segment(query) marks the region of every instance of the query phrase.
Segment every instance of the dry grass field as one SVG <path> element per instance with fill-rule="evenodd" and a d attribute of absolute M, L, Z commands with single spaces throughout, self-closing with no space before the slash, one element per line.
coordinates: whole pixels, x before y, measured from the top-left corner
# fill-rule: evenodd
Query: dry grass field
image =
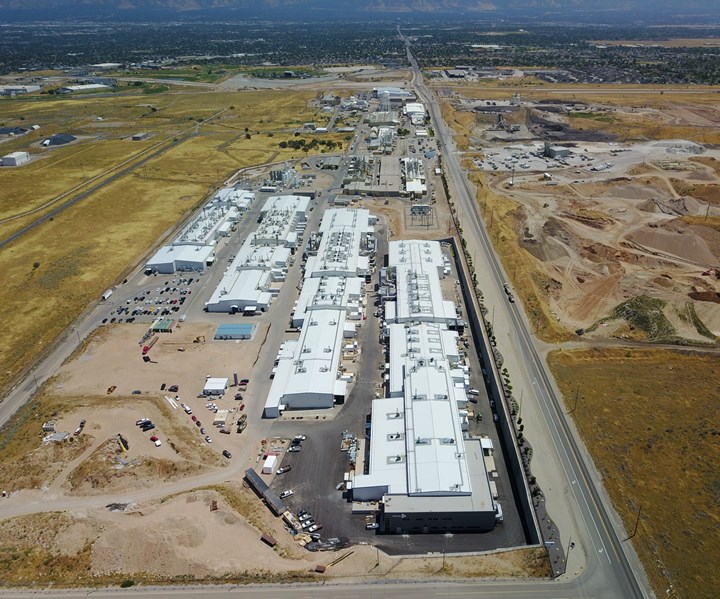
<path fill-rule="evenodd" d="M 26 166 L 0 171 L 0 185 L 5 199 L 0 214 L 0 237 L 4 238 L 49 210 L 45 204 L 94 176 L 105 178 L 117 170 L 117 166 L 148 148 L 189 132 L 183 141 L 26 234 L 4 249 L 0 258 L 5 284 L 0 291 L 0 319 L 5 325 L 0 347 L 0 389 L 7 389 L 7 385 L 65 330 L 87 306 L 149 252 L 170 229 L 204 200 L 208 192 L 236 170 L 256 164 L 300 157 L 304 153 L 278 147 L 280 141 L 293 138 L 293 129 L 319 114 L 307 104 L 314 94 L 307 92 L 269 91 L 223 93 L 174 90 L 146 97 L 133 92 L 105 97 L 23 99 L 0 101 L 0 121 L 10 125 L 38 123 L 42 129 L 12 141 L 12 150 L 29 150 L 36 159 Z M 60 148 L 41 148 L 38 142 L 56 131 L 77 135 L 78 141 Z M 147 142 L 133 142 L 126 138 L 141 130 L 153 134 Z M 341 141 L 343 137 L 331 134 L 324 139 Z M 37 213 L 11 218 L 40 207 Z M 215 115 L 211 122 L 199 123 Z M 73 195 L 54 204 L 60 205 Z"/>
<path fill-rule="evenodd" d="M 658 596 L 666 596 L 702 598 L 716 597 L 720 578 L 720 516 L 717 509 L 720 492 L 720 475 L 717 466 L 720 456 L 720 421 L 717 415 L 717 396 L 720 389 L 720 358 L 713 354 L 700 355 L 678 351 L 642 349 L 605 349 L 551 352 L 548 361 L 560 388 L 566 398 L 573 397 L 578 387 L 580 397 L 573 415 L 580 432 L 602 475 L 607 489 L 629 532 L 633 530 L 638 509 L 642 508 L 638 531 L 633 541 Z"/>

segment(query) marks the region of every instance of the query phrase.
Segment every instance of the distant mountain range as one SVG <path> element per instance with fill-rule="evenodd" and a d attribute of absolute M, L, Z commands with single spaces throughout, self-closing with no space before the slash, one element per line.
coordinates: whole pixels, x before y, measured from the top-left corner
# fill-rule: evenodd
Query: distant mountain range
<path fill-rule="evenodd" d="M 380 15 L 450 15 L 462 12 L 479 15 L 497 16 L 506 12 L 516 14 L 561 14 L 566 11 L 574 13 L 606 13 L 620 11 L 625 13 L 702 14 L 720 15 L 720 0 L 102 0 L 101 0 L 0 0 L 0 11 L 12 11 L 5 15 L 20 14 L 52 17 L 63 16 L 70 18 L 102 13 L 138 17 L 157 12 L 184 14 L 192 13 L 219 14 L 231 13 L 248 17 L 275 14 L 296 18 L 305 15 L 321 15 L 331 17 L 375 14 Z"/>

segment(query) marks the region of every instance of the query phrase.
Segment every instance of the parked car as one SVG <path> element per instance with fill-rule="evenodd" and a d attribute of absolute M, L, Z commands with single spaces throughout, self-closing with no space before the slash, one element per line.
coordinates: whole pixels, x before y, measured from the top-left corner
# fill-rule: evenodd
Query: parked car
<path fill-rule="evenodd" d="M 137 395 L 142 394 L 142 391 L 138 389 L 136 389 L 132 391 L 132 395 L 133 394 Z"/>
<path fill-rule="evenodd" d="M 304 529 L 308 529 L 317 523 L 311 518 L 302 523 L 302 528 Z"/>
<path fill-rule="evenodd" d="M 203 434 L 203 436 L 206 432 L 205 428 L 201 427 L 200 430 L 200 434 Z"/>
<path fill-rule="evenodd" d="M 171 385 L 168 389 L 169 392 L 173 393 L 177 393 L 179 389 L 178 385 Z"/>
<path fill-rule="evenodd" d="M 245 407 L 244 403 L 241 403 L 239 407 L 239 411 L 243 411 Z"/>
<path fill-rule="evenodd" d="M 297 452 L 301 451 L 301 447 L 296 445 L 292 446 L 291 446 L 288 451 L 291 452 Z"/>
<path fill-rule="evenodd" d="M 197 418 L 194 414 L 191 418 L 191 419 L 193 422 L 197 421 Z"/>
<path fill-rule="evenodd" d="M 303 515 L 299 517 L 299 521 L 304 523 L 305 522 L 312 519 L 312 515 L 306 511 Z"/>
<path fill-rule="evenodd" d="M 476 404 L 478 403 L 478 399 L 474 397 L 471 397 L 467 400 L 474 404 Z"/>
<path fill-rule="evenodd" d="M 208 435 L 205 436 L 205 441 L 208 443 L 212 443 L 212 438 Z"/>
<path fill-rule="evenodd" d="M 280 499 L 283 499 L 293 495 L 293 491 L 291 490 L 286 490 L 279 494 Z"/>
<path fill-rule="evenodd" d="M 150 437 L 150 441 L 154 442 L 158 440 L 158 437 L 154 435 Z"/>
<path fill-rule="evenodd" d="M 202 426 L 201 421 L 197 420 L 196 419 L 195 423 L 198 428 L 201 428 Z"/>
<path fill-rule="evenodd" d="M 287 472 L 291 470 L 291 466 L 288 466 L 290 465 L 279 468 L 276 472 L 276 474 L 282 474 Z"/>
<path fill-rule="evenodd" d="M 322 528 L 322 524 L 314 524 L 307 529 L 307 532 L 312 533 L 313 533 L 321 529 Z"/>
<path fill-rule="evenodd" d="M 143 432 L 147 432 L 156 428 L 156 427 L 153 423 L 149 422 L 151 423 L 147 423 L 141 427 L 141 429 Z"/>
<path fill-rule="evenodd" d="M 148 418 L 143 418 L 136 421 L 136 425 L 139 426 L 141 426 L 145 424 L 146 423 L 150 422 L 150 419 Z"/>
<path fill-rule="evenodd" d="M 225 458 L 230 459 L 232 456 L 232 454 L 227 450 L 223 450 L 222 454 Z"/>
<path fill-rule="evenodd" d="M 376 522 L 372 522 L 374 523 L 367 523 L 365 526 L 366 530 L 371 530 L 378 529 L 380 525 Z"/>
<path fill-rule="evenodd" d="M 477 389 L 472 388 L 467 390 L 467 395 L 477 396 L 480 395 L 480 391 Z"/>

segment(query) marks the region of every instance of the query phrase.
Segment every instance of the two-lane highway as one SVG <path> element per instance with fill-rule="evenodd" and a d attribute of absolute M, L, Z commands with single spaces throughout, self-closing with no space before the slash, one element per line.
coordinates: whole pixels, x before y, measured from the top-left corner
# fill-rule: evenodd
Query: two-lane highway
<path fill-rule="evenodd" d="M 508 322 L 507 335 L 499 339 L 500 350 L 506 358 L 506 363 L 517 365 L 519 371 L 511 370 L 516 388 L 523 388 L 525 402 L 533 402 L 543 421 L 534 423 L 527 433 L 548 434 L 561 470 L 559 475 L 567 492 L 558 495 L 567 502 L 565 506 L 547 506 L 549 511 L 571 510 L 579 524 L 575 538 L 584 544 L 586 563 L 583 573 L 572 581 L 573 589 L 583 596 L 630 597 L 653 596 L 637 557 L 631 547 L 621 541 L 623 533 L 618 525 L 619 521 L 603 491 L 601 482 L 588 463 L 589 459 L 566 419 L 552 378 L 537 351 L 529 330 L 528 323 L 518 304 L 505 301 L 502 286 L 507 280 L 481 218 L 475 192 L 459 162 L 450 131 L 443 120 L 436 98 L 424 83 L 419 66 L 412 54 L 409 40 L 404 37 L 408 56 L 413 72 L 413 85 L 418 95 L 427 105 L 436 133 L 439 149 L 442 153 L 447 177 L 456 195 L 453 199 L 463 217 L 464 234 L 483 290 L 495 307 L 495 318 Z"/>

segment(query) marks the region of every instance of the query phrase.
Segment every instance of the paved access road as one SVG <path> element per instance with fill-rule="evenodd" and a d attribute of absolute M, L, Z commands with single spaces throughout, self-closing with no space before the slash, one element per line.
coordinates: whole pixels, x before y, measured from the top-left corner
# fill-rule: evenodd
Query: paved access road
<path fill-rule="evenodd" d="M 434 583 L 397 583 L 393 582 L 348 584 L 287 584 L 280 587 L 272 585 L 249 585 L 245 586 L 229 585 L 209 587 L 132 587 L 128 589 L 64 591 L 40 592 L 0 592 L 0 597 L 11 599 L 26 599 L 45 595 L 60 596 L 72 599 L 91 597 L 111 598 L 118 597 L 133 597 L 139 599 L 157 599 L 161 597 L 176 597 L 184 599 L 205 599 L 209 597 L 220 597 L 250 599 L 273 599 L 279 595 L 299 599 L 333 598 L 352 599 L 426 599 L 436 598 L 455 599 L 473 599 L 477 598 L 498 599 L 513 597 L 529 599 L 569 599 L 578 597 L 577 591 L 572 589 L 569 583 L 558 582 L 502 581 L 459 583 L 449 581 Z"/>
<path fill-rule="evenodd" d="M 547 478 L 562 486 L 562 492 L 549 495 L 566 505 L 547 506 L 549 511 L 567 511 L 571 517 L 565 518 L 578 545 L 577 556 L 568 555 L 568 561 L 585 559 L 580 575 L 568 583 L 573 596 L 612 597 L 631 598 L 653 596 L 639 562 L 630 545 L 622 542 L 624 535 L 617 525 L 618 520 L 585 451 L 563 413 L 554 383 L 536 349 L 525 317 L 518 303 L 511 304 L 506 301 L 502 286 L 507 280 L 481 218 L 475 192 L 460 165 L 451 132 L 444 122 L 436 98 L 424 83 L 419 66 L 411 52 L 409 39 L 405 38 L 408 57 L 413 71 L 413 84 L 418 95 L 426 103 L 434 125 L 449 184 L 462 219 L 464 232 L 486 300 L 493 304 L 495 324 L 499 345 L 517 388 L 523 390 L 526 405 L 523 414 L 528 425 L 528 437 L 538 451 L 534 434 L 547 436 L 547 450 L 553 452 L 555 471 Z M 543 486 L 543 477 L 538 475 L 538 480 Z M 568 569 L 575 570 L 576 566 L 571 563 Z M 528 413 L 535 415 L 531 422 Z"/>

